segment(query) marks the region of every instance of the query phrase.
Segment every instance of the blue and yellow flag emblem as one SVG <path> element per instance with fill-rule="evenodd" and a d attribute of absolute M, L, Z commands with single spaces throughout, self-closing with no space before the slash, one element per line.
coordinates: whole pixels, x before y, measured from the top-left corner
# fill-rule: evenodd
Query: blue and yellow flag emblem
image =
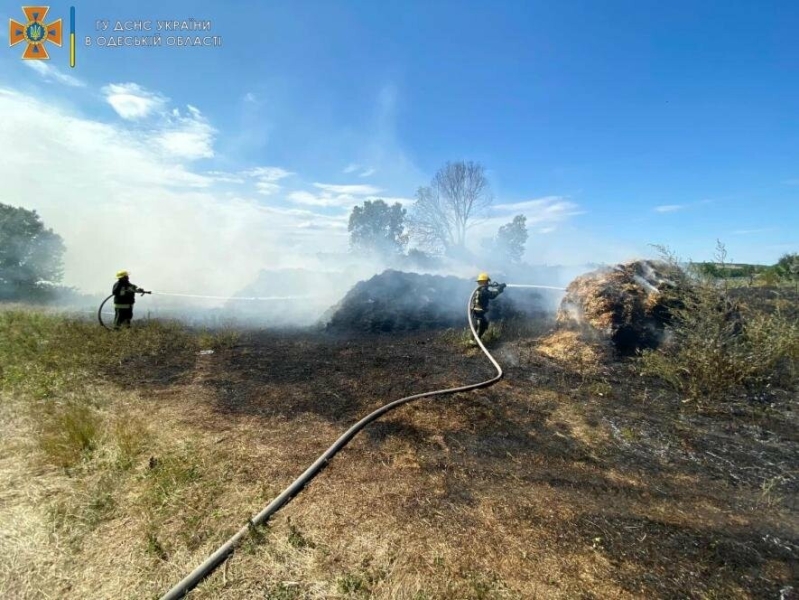
<path fill-rule="evenodd" d="M 60 47 L 62 43 L 62 19 L 57 20 L 47 25 L 45 19 L 50 7 L 21 7 L 27 20 L 26 25 L 10 19 L 9 23 L 9 38 L 11 47 L 22 42 L 27 42 L 26 48 L 22 55 L 22 59 L 39 60 L 50 59 L 45 45 L 48 41 Z"/>

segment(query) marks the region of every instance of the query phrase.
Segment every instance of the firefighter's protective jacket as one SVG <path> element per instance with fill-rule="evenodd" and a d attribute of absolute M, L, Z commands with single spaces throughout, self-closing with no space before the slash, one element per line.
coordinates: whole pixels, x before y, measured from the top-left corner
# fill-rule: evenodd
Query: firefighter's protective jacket
<path fill-rule="evenodd" d="M 504 287 L 494 290 L 491 289 L 487 286 L 481 286 L 475 294 L 472 310 L 476 313 L 483 314 L 488 311 L 490 300 L 495 299 L 503 291 Z"/>
<path fill-rule="evenodd" d="M 114 308 L 132 308 L 132 306 L 135 302 L 135 293 L 140 291 L 142 289 L 125 279 L 120 279 L 113 285 L 112 292 L 114 296 Z"/>

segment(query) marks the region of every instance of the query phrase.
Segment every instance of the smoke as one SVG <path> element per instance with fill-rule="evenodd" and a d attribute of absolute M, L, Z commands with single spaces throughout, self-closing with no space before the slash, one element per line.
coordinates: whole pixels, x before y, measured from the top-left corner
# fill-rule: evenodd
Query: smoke
<path fill-rule="evenodd" d="M 260 324 L 308 324 L 319 318 L 327 308 L 337 303 L 355 283 L 390 268 L 473 279 L 476 273 L 491 268 L 493 279 L 513 283 L 564 286 L 582 268 L 507 266 L 479 254 L 425 264 L 406 258 L 386 262 L 375 257 L 355 258 L 347 254 L 349 208 L 376 194 L 377 187 L 365 185 L 307 184 L 312 191 L 298 192 L 298 176 L 278 166 L 254 167 L 231 173 L 199 169 L 197 161 L 213 157 L 216 132 L 200 110 L 191 106 L 181 109 L 170 107 L 167 99 L 130 84 L 103 87 L 106 100 L 122 119 L 106 122 L 81 114 L 62 102 L 43 102 L 29 95 L 0 88 L 0 146 L 3 150 L 0 172 L 4 187 L 0 202 L 37 210 L 46 225 L 63 237 L 66 247 L 64 285 L 100 300 L 110 292 L 116 270 L 129 269 L 132 282 L 157 293 L 139 301 L 136 313 L 192 319 L 229 318 Z M 571 203 L 553 200 L 544 206 L 547 219 L 563 220 L 577 210 Z M 223 301 L 220 297 L 238 296 L 297 296 L 289 301 Z M 529 206 L 506 205 L 507 211 L 542 209 L 535 201 Z M 207 299 L 160 295 L 156 292 L 215 296 Z"/>
<path fill-rule="evenodd" d="M 205 145 L 213 131 L 196 108 L 170 113 L 169 118 L 150 125 L 108 124 L 81 116 L 62 106 L 46 104 L 28 96 L 0 88 L 0 148 L 4 149 L 0 172 L 4 187 L 0 202 L 37 210 L 46 225 L 63 237 L 66 245 L 64 285 L 103 298 L 110 290 L 116 270 L 129 269 L 133 283 L 154 291 L 233 296 L 253 283 L 261 270 L 303 269 L 308 271 L 307 282 L 275 283 L 281 295 L 313 294 L 328 306 L 336 302 L 346 288 L 363 276 L 383 269 L 374 261 L 363 261 L 355 268 L 324 256 L 347 250 L 347 209 L 316 211 L 263 197 L 275 191 L 278 170 L 252 169 L 236 175 L 254 190 L 248 193 L 229 181 L 228 175 L 190 169 L 195 156 L 187 146 Z M 222 300 L 169 300 L 154 295 L 141 301 L 140 305 L 188 312 L 222 307 Z M 336 271 L 337 285 L 314 285 L 314 272 L 325 272 Z M 263 188 L 266 175 L 271 177 L 269 188 Z"/>

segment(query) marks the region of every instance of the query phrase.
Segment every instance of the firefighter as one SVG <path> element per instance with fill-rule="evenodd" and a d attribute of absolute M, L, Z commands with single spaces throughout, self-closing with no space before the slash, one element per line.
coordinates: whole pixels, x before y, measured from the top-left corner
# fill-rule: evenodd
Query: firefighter
<path fill-rule="evenodd" d="M 479 274 L 477 278 L 478 288 L 473 297 L 472 314 L 475 321 L 478 336 L 482 337 L 487 328 L 489 323 L 487 317 L 490 300 L 494 299 L 504 291 L 506 284 L 502 283 L 493 285 L 487 273 L 484 272 Z M 495 286 L 495 290 L 490 288 Z"/>
<path fill-rule="evenodd" d="M 129 275 L 126 270 L 122 270 L 116 273 L 117 280 L 112 289 L 112 293 L 114 297 L 114 307 L 115 311 L 114 324 L 114 329 L 120 329 L 120 327 L 130 327 L 133 316 L 133 307 L 136 293 L 145 294 L 151 293 L 140 288 L 129 281 Z"/>

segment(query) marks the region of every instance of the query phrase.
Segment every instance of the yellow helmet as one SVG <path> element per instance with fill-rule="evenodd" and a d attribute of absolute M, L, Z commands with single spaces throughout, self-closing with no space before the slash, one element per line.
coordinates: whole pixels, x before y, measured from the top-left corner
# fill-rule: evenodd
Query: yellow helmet
<path fill-rule="evenodd" d="M 116 278 L 119 279 L 125 277 L 126 277 L 129 275 L 128 271 L 124 270 L 121 270 L 116 273 Z"/>
<path fill-rule="evenodd" d="M 485 272 L 481 272 L 478 276 L 476 281 L 479 282 L 483 282 L 490 281 L 489 275 Z"/>

